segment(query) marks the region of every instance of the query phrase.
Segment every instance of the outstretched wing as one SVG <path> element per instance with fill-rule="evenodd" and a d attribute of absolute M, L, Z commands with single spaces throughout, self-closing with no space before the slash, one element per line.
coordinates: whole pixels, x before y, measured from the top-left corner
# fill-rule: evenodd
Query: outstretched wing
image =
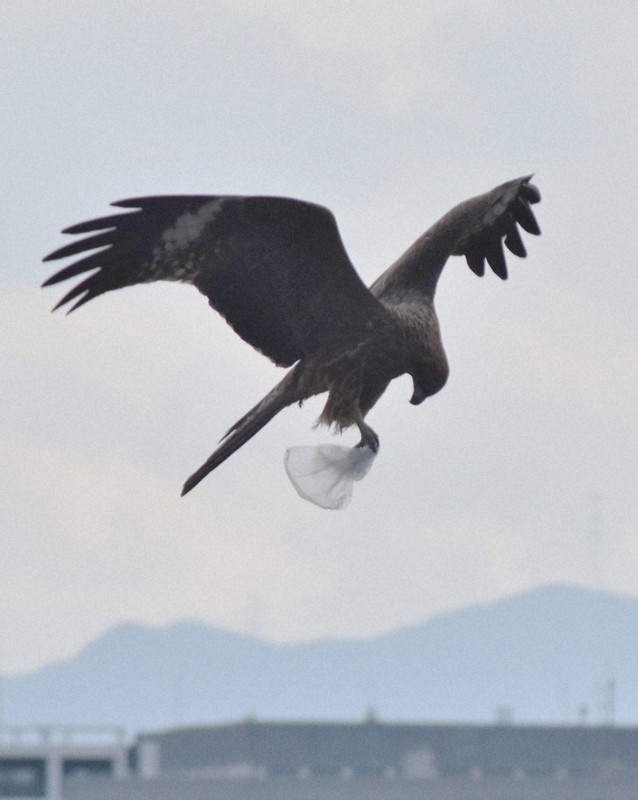
<path fill-rule="evenodd" d="M 288 366 L 308 354 L 342 341 L 350 343 L 365 332 L 376 315 L 387 313 L 356 274 L 343 246 L 333 214 L 322 206 L 286 198 L 223 196 L 161 196 L 123 200 L 112 205 L 133 211 L 92 220 L 67 228 L 64 233 L 92 235 L 61 248 L 47 256 L 44 261 L 82 255 L 80 259 L 56 273 L 43 284 L 49 285 L 92 271 L 66 294 L 54 308 L 75 301 L 71 311 L 102 293 L 134 284 L 162 280 L 187 282 L 195 285 L 241 337 L 280 366 Z"/>
<path fill-rule="evenodd" d="M 471 270 L 480 277 L 485 273 L 485 260 L 500 278 L 507 279 L 507 267 L 502 245 L 519 257 L 526 257 L 526 250 L 517 226 L 531 234 L 540 235 L 540 228 L 529 205 L 540 202 L 540 191 L 529 182 L 532 175 L 507 182 L 484 194 L 461 203 L 445 215 L 414 243 L 371 287 L 372 292 L 381 299 L 388 301 L 394 296 L 399 297 L 410 291 L 418 291 L 432 298 L 442 269 L 450 255 L 464 255 Z"/>

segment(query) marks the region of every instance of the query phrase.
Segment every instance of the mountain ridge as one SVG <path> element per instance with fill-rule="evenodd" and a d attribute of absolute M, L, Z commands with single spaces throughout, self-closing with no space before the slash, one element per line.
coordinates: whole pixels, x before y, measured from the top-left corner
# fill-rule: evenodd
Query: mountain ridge
<path fill-rule="evenodd" d="M 518 722 L 620 721 L 638 724 L 638 597 L 559 584 L 538 587 L 502 599 L 436 615 L 422 622 L 363 639 L 317 639 L 304 642 L 276 643 L 188 619 L 158 627 L 132 622 L 119 623 L 83 647 L 74 657 L 43 666 L 34 672 L 3 678 L 5 722 L 9 724 L 121 724 L 131 732 L 179 724 L 207 724 L 245 717 L 358 719 L 372 709 L 382 717 L 400 720 L 491 721 L 504 710 Z"/>

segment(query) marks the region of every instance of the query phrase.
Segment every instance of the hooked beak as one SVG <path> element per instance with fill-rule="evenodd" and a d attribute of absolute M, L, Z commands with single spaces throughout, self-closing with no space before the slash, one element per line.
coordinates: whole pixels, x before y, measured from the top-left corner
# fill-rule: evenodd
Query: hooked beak
<path fill-rule="evenodd" d="M 418 405 L 426 399 L 427 395 L 424 389 L 416 383 L 413 378 L 413 394 L 409 402 L 413 405 Z"/>

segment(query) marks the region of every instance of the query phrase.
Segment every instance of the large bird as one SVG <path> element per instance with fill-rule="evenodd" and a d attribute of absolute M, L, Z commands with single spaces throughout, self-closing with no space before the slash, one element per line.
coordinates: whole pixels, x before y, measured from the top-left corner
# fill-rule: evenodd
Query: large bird
<path fill-rule="evenodd" d="M 416 405 L 442 389 L 449 375 L 433 301 L 438 279 L 449 255 L 464 255 L 472 272 L 482 277 L 486 262 L 501 279 L 508 277 L 502 242 L 517 257 L 527 256 L 517 225 L 535 236 L 541 232 L 529 205 L 540 201 L 540 194 L 527 175 L 459 204 L 433 225 L 367 289 L 346 254 L 333 214 L 322 206 L 294 199 L 251 196 L 159 196 L 128 199 L 112 204 L 131 211 L 76 224 L 63 233 L 92 235 L 53 251 L 44 261 L 83 254 L 81 258 L 48 278 L 45 286 L 91 272 L 62 298 L 55 308 L 74 301 L 70 311 L 105 292 L 140 283 L 164 280 L 192 283 L 244 340 L 281 367 L 292 367 L 280 382 L 253 408 L 230 428 L 213 454 L 183 485 L 184 495 L 251 438 L 283 408 L 327 391 L 327 401 L 318 421 L 342 431 L 356 424 L 361 434 L 361 443 L 376 453 L 380 439 L 364 419 L 393 379 L 408 373 L 414 382 L 411 403 Z"/>

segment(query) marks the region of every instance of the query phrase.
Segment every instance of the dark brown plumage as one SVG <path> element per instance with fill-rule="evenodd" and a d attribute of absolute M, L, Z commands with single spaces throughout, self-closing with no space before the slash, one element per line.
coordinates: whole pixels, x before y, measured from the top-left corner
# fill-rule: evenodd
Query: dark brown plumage
<path fill-rule="evenodd" d="M 483 276 L 486 262 L 501 279 L 508 277 L 502 242 L 515 256 L 527 255 L 517 225 L 533 235 L 541 233 L 530 207 L 541 199 L 529 176 L 513 180 L 455 207 L 420 237 L 369 289 L 361 282 L 344 249 L 333 214 L 321 206 L 286 198 L 222 196 L 171 196 L 128 199 L 112 205 L 133 210 L 68 227 L 64 233 L 91 235 L 52 252 L 45 261 L 82 254 L 81 258 L 48 278 L 45 286 L 90 272 L 61 299 L 56 308 L 74 301 L 71 311 L 104 292 L 134 284 L 166 279 L 194 284 L 243 339 L 278 365 L 291 368 L 280 383 L 229 430 L 212 456 L 185 482 L 183 495 L 253 436 L 284 407 L 328 390 L 328 399 L 319 421 L 341 430 L 357 424 L 364 443 L 376 451 L 380 440 L 363 419 L 393 379 L 407 372 L 413 378 L 413 405 L 442 389 L 449 373 L 433 302 L 438 278 L 449 255 L 464 255 L 472 271 Z"/>

